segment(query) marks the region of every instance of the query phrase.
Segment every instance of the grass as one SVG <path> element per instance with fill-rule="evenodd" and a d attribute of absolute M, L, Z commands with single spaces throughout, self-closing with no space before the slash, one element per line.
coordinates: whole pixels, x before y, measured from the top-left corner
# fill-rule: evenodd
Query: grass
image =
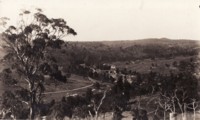
<path fill-rule="evenodd" d="M 46 91 L 44 92 L 53 92 L 57 91 L 70 90 L 83 87 L 85 86 L 89 86 L 89 85 L 93 84 L 93 82 L 89 80 L 88 79 L 81 76 L 76 75 L 72 75 L 68 80 L 68 82 L 67 83 L 57 82 L 57 85 L 53 84 L 47 84 L 45 85 Z M 86 92 L 87 88 L 82 89 L 68 92 L 66 92 L 56 93 L 44 95 L 45 97 L 45 101 L 49 101 L 53 99 L 55 99 L 57 101 L 61 100 L 62 97 L 67 95 L 74 94 L 84 94 Z"/>
<path fill-rule="evenodd" d="M 94 83 L 86 78 L 76 75 L 72 75 L 68 80 L 68 82 L 67 83 L 59 82 L 59 81 L 55 84 L 53 83 L 49 84 L 45 84 L 45 90 L 46 88 L 45 92 L 53 92 L 57 91 L 70 90 L 74 89 L 79 88 L 93 84 Z M 44 100 L 47 101 L 52 101 L 50 100 L 55 99 L 57 101 L 61 100 L 62 97 L 67 95 L 68 94 L 81 94 L 86 93 L 84 92 L 88 89 L 86 87 L 85 89 L 75 90 L 77 91 L 63 92 L 59 93 L 51 94 L 44 95 Z M 20 88 L 19 86 L 24 86 L 22 87 L 26 88 L 28 87 L 26 81 L 19 81 L 21 82 L 17 84 L 19 85 L 13 86 L 7 86 L 3 84 L 2 80 L 0 80 L 0 96 L 2 96 L 3 92 L 8 90 L 13 91 Z"/>
<path fill-rule="evenodd" d="M 153 60 L 152 59 L 148 59 L 133 61 L 116 62 L 112 63 L 112 64 L 116 65 L 116 67 L 123 70 L 125 67 L 129 72 L 129 70 L 134 71 L 141 73 L 147 73 L 151 71 L 157 72 L 161 74 L 169 74 L 170 71 L 176 71 L 174 72 L 178 71 L 177 68 L 172 65 L 174 61 L 177 61 L 178 64 L 181 60 L 189 60 L 191 58 L 198 58 L 195 56 L 178 56 L 180 57 L 176 57 L 169 59 L 165 59 L 157 58 Z M 152 64 L 157 64 L 156 66 L 152 67 Z M 166 64 L 169 64 L 170 66 L 171 67 L 167 67 Z"/>

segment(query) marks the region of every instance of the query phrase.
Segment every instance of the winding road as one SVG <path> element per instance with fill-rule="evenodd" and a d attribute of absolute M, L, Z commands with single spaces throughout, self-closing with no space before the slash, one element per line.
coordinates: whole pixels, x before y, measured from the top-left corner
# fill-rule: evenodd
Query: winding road
<path fill-rule="evenodd" d="M 62 93 L 75 91 L 88 88 L 93 86 L 93 82 L 94 83 L 97 82 L 93 79 L 89 77 L 88 76 L 88 81 L 89 79 L 92 83 L 92 84 L 86 86 L 73 89 L 69 90 L 56 91 L 52 92 L 47 92 L 41 93 L 44 95 L 51 94 L 55 94 Z"/>

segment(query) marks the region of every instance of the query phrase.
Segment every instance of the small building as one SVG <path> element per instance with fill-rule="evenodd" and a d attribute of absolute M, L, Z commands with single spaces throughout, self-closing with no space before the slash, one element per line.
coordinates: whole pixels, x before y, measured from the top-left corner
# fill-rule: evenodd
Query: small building
<path fill-rule="evenodd" d="M 115 65 L 111 65 L 110 68 L 110 70 L 116 70 L 116 66 Z"/>

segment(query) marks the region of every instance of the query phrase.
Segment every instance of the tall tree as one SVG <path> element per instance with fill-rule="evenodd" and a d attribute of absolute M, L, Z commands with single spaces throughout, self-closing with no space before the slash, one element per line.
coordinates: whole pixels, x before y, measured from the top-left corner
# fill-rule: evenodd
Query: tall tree
<path fill-rule="evenodd" d="M 51 74 L 50 66 L 51 60 L 48 55 L 49 49 L 57 49 L 61 48 L 61 47 L 64 42 L 62 39 L 64 37 L 71 34 L 76 36 L 76 32 L 72 28 L 68 26 L 66 21 L 60 18 L 56 19 L 52 18 L 48 18 L 42 11 L 41 9 L 36 9 L 36 12 L 32 13 L 26 10 L 19 14 L 20 18 L 19 24 L 16 26 L 10 26 L 2 33 L 4 46 L 8 54 L 5 57 L 5 61 L 10 63 L 9 67 L 11 67 L 12 71 L 16 71 L 17 75 L 20 76 L 19 81 L 25 81 L 26 86 L 21 86 L 22 88 L 27 90 L 29 98 L 30 99 L 26 99 L 27 104 L 30 111 L 29 115 L 30 119 L 35 119 L 36 112 L 39 108 L 39 105 L 41 101 L 41 96 L 45 89 L 44 82 L 44 74 Z"/>

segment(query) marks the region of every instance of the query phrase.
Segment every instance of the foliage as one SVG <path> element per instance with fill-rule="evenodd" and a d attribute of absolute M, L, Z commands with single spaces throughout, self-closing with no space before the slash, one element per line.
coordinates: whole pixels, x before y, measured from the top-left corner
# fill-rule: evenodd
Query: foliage
<path fill-rule="evenodd" d="M 25 98 L 23 96 L 21 99 L 20 95 L 21 97 L 21 94 L 17 92 L 13 94 L 11 91 L 5 91 L 5 93 L 1 96 L 3 97 L 2 106 L 3 109 L 1 110 L 4 112 L 4 116 L 2 116 L 2 119 L 9 119 L 13 118 L 17 119 L 15 118 L 22 119 L 26 119 L 28 116 L 28 109 L 26 105 L 27 103 L 25 102 L 27 101 L 21 100 Z"/>
<path fill-rule="evenodd" d="M 25 10 L 20 14 L 21 20 L 17 26 L 10 26 L 2 33 L 4 45 L 3 47 L 5 48 L 8 54 L 3 59 L 10 64 L 8 64 L 12 71 L 16 71 L 15 75 L 11 76 L 14 77 L 19 76 L 19 81 L 25 81 L 27 86 L 20 86 L 28 92 L 29 99 L 28 102 L 28 107 L 30 110 L 30 119 L 34 118 L 40 102 L 42 98 L 41 96 L 45 89 L 44 84 L 44 74 L 50 74 L 53 76 L 58 76 L 54 79 L 61 79 L 60 74 L 51 74 L 51 67 L 50 69 L 51 64 L 56 62 L 49 59 L 48 55 L 49 49 L 60 49 L 64 42 L 61 38 L 62 38 L 69 34 L 76 35 L 75 31 L 67 25 L 65 20 L 61 18 L 56 19 L 52 18 L 48 18 L 40 9 L 37 9 L 37 12 L 32 14 L 30 11 Z M 32 18 L 32 20 L 28 22 L 27 18 Z M 64 77 L 62 79 L 66 79 Z M 25 95 L 24 93 L 21 94 Z"/>
<path fill-rule="evenodd" d="M 94 65 L 92 64 L 98 65 L 99 63 L 103 63 L 121 61 L 130 61 L 148 59 L 163 58 L 168 59 L 173 58 L 179 56 L 189 56 L 198 55 L 198 49 L 193 49 L 199 46 L 198 45 L 197 41 L 177 40 L 167 40 L 165 41 L 157 39 L 151 39 L 149 40 L 130 41 L 98 42 L 86 42 L 76 43 L 70 42 L 71 47 L 66 48 L 62 48 L 67 51 L 69 51 L 65 54 L 72 59 L 73 59 L 72 65 L 82 64 L 84 63 L 88 65 Z"/>

